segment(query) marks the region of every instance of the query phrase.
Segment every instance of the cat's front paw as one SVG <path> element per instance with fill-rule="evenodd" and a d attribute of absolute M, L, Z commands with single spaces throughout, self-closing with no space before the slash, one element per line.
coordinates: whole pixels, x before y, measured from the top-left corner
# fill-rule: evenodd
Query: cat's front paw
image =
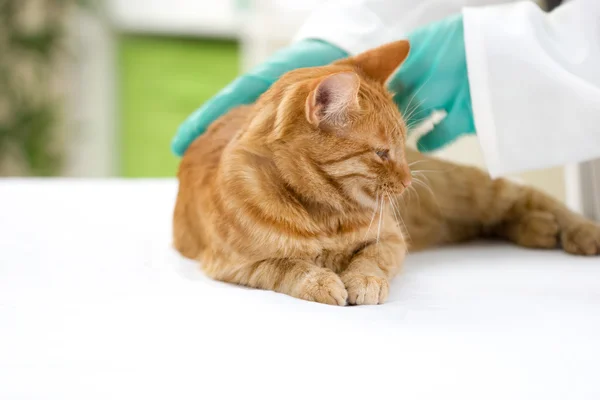
<path fill-rule="evenodd" d="M 350 272 L 343 275 L 342 278 L 348 292 L 348 303 L 356 305 L 374 305 L 384 303 L 388 296 L 389 290 L 389 285 L 388 280 L 384 278 L 357 273 Z"/>
<path fill-rule="evenodd" d="M 561 238 L 562 246 L 566 252 L 578 255 L 600 255 L 600 225 L 590 221 L 581 219 L 582 220 L 572 224 L 561 232 Z"/>
<path fill-rule="evenodd" d="M 312 271 L 304 276 L 297 286 L 297 292 L 295 296 L 301 299 L 311 301 L 332 305 L 337 305 L 342 306 L 346 305 L 348 294 L 344 285 L 339 276 L 330 270 L 326 269 L 319 269 L 321 270 Z"/>

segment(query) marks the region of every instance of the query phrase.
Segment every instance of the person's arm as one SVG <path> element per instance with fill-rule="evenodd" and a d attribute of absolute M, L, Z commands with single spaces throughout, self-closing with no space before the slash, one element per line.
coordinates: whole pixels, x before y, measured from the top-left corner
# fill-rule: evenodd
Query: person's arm
<path fill-rule="evenodd" d="M 600 3 L 596 0 L 574 0 L 547 14 L 530 1 L 509 5 L 479 8 L 466 8 L 463 12 L 466 58 L 475 126 L 489 171 L 492 176 L 585 161 L 600 156 Z"/>

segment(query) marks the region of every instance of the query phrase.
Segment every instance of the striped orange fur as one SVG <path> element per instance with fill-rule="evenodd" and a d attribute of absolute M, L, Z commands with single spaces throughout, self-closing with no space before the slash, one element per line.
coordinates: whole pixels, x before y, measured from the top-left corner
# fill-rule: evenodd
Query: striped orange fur
<path fill-rule="evenodd" d="M 179 190 L 174 213 L 174 245 L 182 255 L 199 261 L 207 275 L 215 279 L 283 293 L 302 299 L 335 305 L 383 303 L 388 295 L 389 280 L 398 273 L 408 248 L 415 250 L 485 236 L 504 237 L 526 247 L 557 247 L 558 240 L 571 253 L 595 255 L 600 252 L 600 227 L 568 210 L 560 203 L 533 189 L 502 180 L 491 180 L 484 172 L 426 157 L 404 147 L 406 126 L 385 85 L 388 78 L 401 64 L 409 52 L 409 42 L 397 41 L 324 67 L 299 69 L 283 75 L 255 104 L 236 108 L 213 123 L 205 134 L 196 139 L 184 155 L 178 171 Z"/>

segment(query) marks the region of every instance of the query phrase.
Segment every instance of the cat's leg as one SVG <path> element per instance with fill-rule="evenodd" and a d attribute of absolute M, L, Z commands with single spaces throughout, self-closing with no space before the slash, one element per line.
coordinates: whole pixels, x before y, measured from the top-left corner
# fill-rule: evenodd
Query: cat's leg
<path fill-rule="evenodd" d="M 289 295 L 300 299 L 333 305 L 345 306 L 347 298 L 347 292 L 344 285 L 339 276 L 329 269 L 321 267 L 310 261 L 301 259 L 268 259 L 239 266 L 239 263 L 210 262 L 203 265 L 203 270 L 213 279 L 260 289 L 270 290 Z"/>
<path fill-rule="evenodd" d="M 531 187 L 520 187 L 519 196 L 506 214 L 501 223 L 494 227 L 494 233 L 507 238 L 516 243 L 526 247 L 553 248 L 560 244 L 566 252 L 579 255 L 600 255 L 600 225 L 584 218 L 584 217 L 569 210 L 565 205 L 545 194 Z"/>
<path fill-rule="evenodd" d="M 406 252 L 406 245 L 402 237 L 396 234 L 391 234 L 382 238 L 378 241 L 371 242 L 352 257 L 347 267 L 340 275 L 343 282 L 348 292 L 348 303 L 358 305 L 367 304 L 371 305 L 384 303 L 387 298 L 389 289 L 389 280 L 399 272 Z"/>
<path fill-rule="evenodd" d="M 462 241 L 488 234 L 500 236 L 525 247 L 540 248 L 555 248 L 560 241 L 565 251 L 575 254 L 590 255 L 600 254 L 600 226 L 569 210 L 565 205 L 536 189 L 504 179 L 492 179 L 484 171 L 418 155 L 411 154 L 413 165 L 419 165 L 415 172 L 417 184 L 413 190 L 417 191 L 419 199 L 410 201 L 403 211 L 407 218 L 408 231 L 416 241 L 417 247 L 428 247 L 432 245 Z M 420 212 L 418 202 L 425 205 Z"/>

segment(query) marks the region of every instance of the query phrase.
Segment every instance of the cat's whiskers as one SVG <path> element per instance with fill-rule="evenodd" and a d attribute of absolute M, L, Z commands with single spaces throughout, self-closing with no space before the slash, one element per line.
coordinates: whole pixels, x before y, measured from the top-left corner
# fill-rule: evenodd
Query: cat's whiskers
<path fill-rule="evenodd" d="M 407 200 L 409 200 L 408 201 L 409 205 L 412 199 L 410 190 L 410 186 L 406 188 L 398 197 L 402 200 L 404 207 L 407 207 Z M 407 199 L 406 200 L 406 195 L 408 195 L 408 199 Z"/>
<path fill-rule="evenodd" d="M 409 186 L 409 189 L 413 192 L 415 193 L 415 197 L 417 198 L 418 208 L 419 206 L 419 211 L 421 211 L 421 207 L 419 191 L 418 193 L 417 189 L 413 186 Z"/>
<path fill-rule="evenodd" d="M 411 167 L 420 163 L 431 161 L 432 160 L 425 159 L 421 159 L 423 160 L 417 160 L 412 162 L 407 165 L 410 167 Z"/>
<path fill-rule="evenodd" d="M 363 239 L 363 243 L 366 240 L 370 232 L 370 230 L 371 228 L 376 215 L 379 204 L 379 194 L 377 194 L 376 197 L 376 205 L 374 208 L 372 216 L 366 233 Z"/>
<path fill-rule="evenodd" d="M 411 131 L 421 123 L 426 120 L 429 119 L 429 116 L 425 116 L 427 117 L 420 118 L 412 121 L 406 125 L 407 131 L 412 133 Z"/>
<path fill-rule="evenodd" d="M 447 170 L 417 170 L 412 172 L 422 174 L 426 172 L 439 173 L 447 172 Z"/>
<path fill-rule="evenodd" d="M 411 173 L 421 173 L 428 172 L 441 173 L 450 172 L 456 169 L 458 167 L 456 166 L 450 166 L 452 167 L 441 169 L 427 169 L 411 170 Z M 412 163 L 408 165 L 410 169 L 410 167 L 424 161 L 431 161 L 429 160 L 420 160 Z"/>
<path fill-rule="evenodd" d="M 432 196 L 433 196 L 433 192 L 431 190 L 431 182 L 429 179 L 429 177 L 422 172 L 421 173 L 422 170 L 418 171 L 411 171 L 411 173 L 410 173 L 413 178 L 414 179 L 418 179 L 417 176 L 420 176 L 426 182 L 421 182 L 427 184 L 427 187 Z"/>
<path fill-rule="evenodd" d="M 417 175 L 424 179 L 425 180 L 429 188 L 431 186 L 431 182 L 427 176 L 427 175 L 422 172 L 422 170 L 419 170 L 415 171 L 411 171 L 411 176 L 416 179 Z"/>
<path fill-rule="evenodd" d="M 412 198 L 412 194 L 414 191 L 417 201 L 419 210 L 421 210 L 421 206 L 419 193 L 418 192 L 413 185 L 409 186 L 405 192 L 407 192 L 409 196 L 409 205 Z M 404 200 L 404 192 L 400 197 Z M 404 202 L 405 206 L 406 208 L 406 202 Z"/>
<path fill-rule="evenodd" d="M 409 117 L 422 103 L 422 101 L 418 101 L 414 106 L 412 109 L 410 107 L 412 103 L 412 102 L 415 98 L 415 97 L 416 92 L 411 98 L 408 103 L 406 108 L 403 113 L 404 120 L 407 121 L 408 121 Z"/>
<path fill-rule="evenodd" d="M 418 110 L 418 107 L 423 104 L 424 100 L 422 100 L 415 104 L 412 110 L 408 110 L 408 106 L 406 112 L 405 112 L 403 117 L 405 121 L 409 121 L 410 118 L 414 116 L 417 112 L 417 110 L 419 115 L 421 113 L 425 110 Z M 407 125 L 407 126 L 414 127 L 415 122 L 414 121 L 410 121 Z"/>
<path fill-rule="evenodd" d="M 409 205 L 412 198 L 411 193 L 409 189 L 410 189 L 410 185 L 400 196 L 400 197 L 402 200 L 405 207 L 407 206 L 405 197 L 404 196 L 407 192 L 408 194 L 408 199 Z"/>
<path fill-rule="evenodd" d="M 437 207 L 440 212 L 441 212 L 441 207 L 437 200 L 437 199 L 433 191 L 430 186 L 418 178 L 414 175 L 413 174 L 412 179 L 414 184 L 417 184 L 421 186 L 427 190 L 431 196 L 432 199 L 434 203 Z M 426 175 L 422 175 L 424 178 L 428 180 L 425 176 Z"/>
<path fill-rule="evenodd" d="M 408 236 L 409 241 L 413 241 L 412 240 L 409 233 L 405 223 L 401 215 L 397 205 L 395 202 L 393 197 L 388 193 L 387 194 L 388 198 L 392 207 L 393 214 L 395 219 L 399 226 L 401 223 L 404 229 L 403 232 L 403 237 L 404 235 Z"/>
<path fill-rule="evenodd" d="M 424 182 L 418 178 L 414 176 L 413 175 L 412 181 L 413 179 L 413 183 L 420 185 L 424 188 L 430 193 L 433 198 L 434 196 L 434 194 L 431 188 Z"/>
<path fill-rule="evenodd" d="M 430 119 L 433 113 L 437 108 L 435 107 L 429 107 L 416 111 L 412 111 L 414 112 L 409 115 L 409 117 L 413 118 L 421 115 L 422 114 L 429 112 L 429 114 L 427 114 L 421 118 L 416 119 L 411 121 L 407 124 L 407 128 L 408 126 L 409 130 L 414 128 L 415 126 L 424 121 Z M 407 118 L 404 119 L 407 120 Z"/>
<path fill-rule="evenodd" d="M 397 223 L 400 224 L 400 223 L 396 215 L 396 212 L 392 202 L 391 194 L 390 196 L 389 192 L 386 192 L 386 195 L 389 201 L 391 206 L 392 206 L 393 216 Z"/>
<path fill-rule="evenodd" d="M 423 122 L 432 118 L 433 112 L 438 108 L 434 107 L 428 107 L 420 110 L 413 110 L 406 118 L 405 116 L 405 121 L 408 121 L 406 127 L 409 132 Z M 409 121 L 408 120 L 409 118 L 413 118 L 413 120 Z M 423 99 L 424 102 L 428 99 Z M 435 127 L 435 123 L 432 125 Z M 428 133 L 427 131 L 424 135 Z"/>
<path fill-rule="evenodd" d="M 379 245 L 381 230 L 383 218 L 383 211 L 384 201 L 385 199 L 382 193 L 381 207 L 380 205 L 379 218 L 378 230 L 377 235 L 376 244 L 379 248 Z"/>

